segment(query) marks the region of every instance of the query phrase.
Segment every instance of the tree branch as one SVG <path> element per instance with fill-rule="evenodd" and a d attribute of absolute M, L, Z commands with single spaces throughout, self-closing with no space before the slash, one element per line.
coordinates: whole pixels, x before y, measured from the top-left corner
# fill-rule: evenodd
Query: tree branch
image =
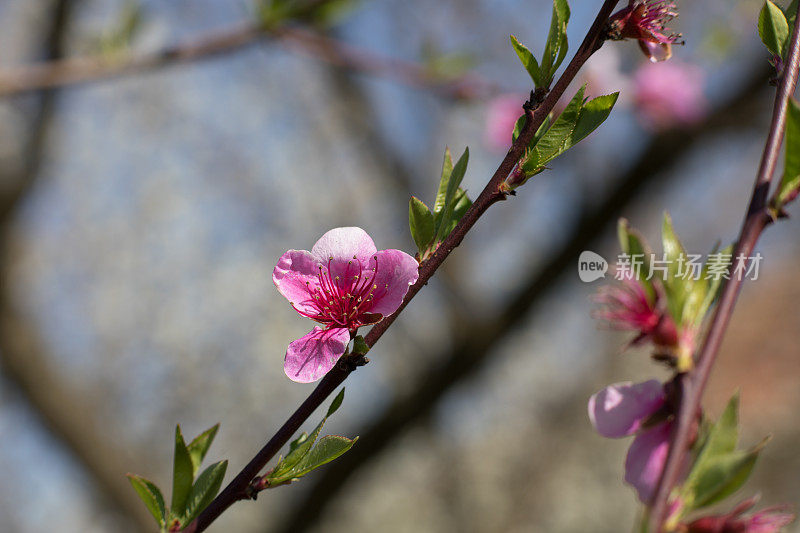
<path fill-rule="evenodd" d="M 669 497 L 678 480 L 683 459 L 689 451 L 692 425 L 700 406 L 703 393 L 743 283 L 742 277 L 733 276 L 724 286 L 717 306 L 712 316 L 707 335 L 696 356 L 696 366 L 694 370 L 680 376 L 679 381 L 682 397 L 675 430 L 671 439 L 667 461 L 658 483 L 650 517 L 651 531 L 660 532 L 665 522 Z M 770 186 L 779 155 L 785 129 L 787 106 L 796 85 L 800 60 L 800 24 L 795 24 L 787 57 L 787 63 L 776 94 L 771 123 L 747 212 L 732 257 L 750 257 L 757 241 L 764 229 L 772 222 L 767 203 Z"/>
<path fill-rule="evenodd" d="M 406 306 L 429 280 L 449 254 L 458 246 L 469 231 L 489 207 L 507 195 L 501 189 L 504 181 L 521 158 L 535 133 L 588 58 L 602 45 L 602 34 L 605 24 L 619 0 L 605 0 L 595 20 L 578 50 L 551 91 L 536 110 L 526 109 L 528 119 L 516 141 L 483 190 L 452 232 L 446 237 L 432 257 L 420 265 L 418 281 L 411 286 L 397 311 L 374 326 L 365 337 L 366 343 L 372 348 Z M 270 440 L 204 511 L 184 530 L 190 532 L 203 531 L 223 512 L 232 504 L 247 497 L 249 484 L 297 431 L 303 423 L 347 377 L 354 367 L 340 364 L 327 374 L 311 394 Z"/>
<path fill-rule="evenodd" d="M 269 29 L 253 23 L 245 23 L 238 26 L 154 52 L 138 55 L 124 54 L 78 57 L 44 62 L 0 71 L 0 97 L 6 97 L 43 89 L 75 85 L 136 74 L 186 63 L 210 59 L 240 50 L 268 39 L 321 60 L 352 71 L 368 73 L 421 89 L 430 89 L 442 96 L 460 99 L 491 95 L 502 91 L 500 87 L 471 74 L 450 79 L 442 78 L 424 66 L 411 62 L 382 56 L 346 44 L 313 31 L 294 26 L 285 26 Z"/>
<path fill-rule="evenodd" d="M 545 296 L 573 267 L 581 251 L 588 249 L 601 238 L 607 228 L 654 180 L 679 162 L 682 156 L 701 140 L 721 131 L 741 127 L 743 122 L 730 119 L 732 112 L 739 117 L 754 117 L 754 113 L 748 112 L 769 76 L 769 69 L 758 69 L 732 98 L 711 113 L 703 123 L 692 128 L 668 131 L 654 137 L 640 155 L 637 161 L 618 181 L 612 191 L 597 206 L 587 208 L 561 248 L 548 256 L 552 259 L 537 271 L 522 284 L 506 306 L 490 324 L 483 321 L 463 324 L 453 335 L 456 344 L 445 353 L 429 358 L 442 363 L 429 369 L 417 379 L 418 386 L 392 403 L 379 418 L 358 432 L 361 437 L 358 445 L 319 472 L 312 488 L 303 495 L 277 529 L 280 533 L 299 533 L 310 529 L 358 471 L 387 451 L 392 443 L 406 430 L 425 419 L 433 410 L 440 399 L 456 386 L 477 374 L 488 359 L 498 342 L 519 327 Z"/>

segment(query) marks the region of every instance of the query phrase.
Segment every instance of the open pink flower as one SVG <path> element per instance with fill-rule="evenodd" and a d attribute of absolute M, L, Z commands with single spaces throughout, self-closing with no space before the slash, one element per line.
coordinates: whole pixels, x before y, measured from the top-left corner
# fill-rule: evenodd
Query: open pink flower
<path fill-rule="evenodd" d="M 378 251 L 369 235 L 361 228 L 345 227 L 330 230 L 319 239 L 310 251 L 290 250 L 282 255 L 273 272 L 273 281 L 279 291 L 299 314 L 321 323 L 305 336 L 291 343 L 286 352 L 284 368 L 286 375 L 294 381 L 305 383 L 316 381 L 329 371 L 344 352 L 353 334 L 362 326 L 375 323 L 397 310 L 409 288 L 418 278 L 418 263 L 413 257 L 399 250 L 390 249 Z"/>
<path fill-rule="evenodd" d="M 743 515 L 758 502 L 757 496 L 740 503 L 730 514 L 705 517 L 695 520 L 684 528 L 687 533 L 776 533 L 795 520 L 795 515 L 783 506 L 771 507 L 746 516 Z"/>
<path fill-rule="evenodd" d="M 635 104 L 645 125 L 654 129 L 663 129 L 676 125 L 691 125 L 701 120 L 707 112 L 707 104 L 704 94 L 704 73 L 698 66 L 677 62 L 663 64 L 644 64 L 637 71 L 634 77 L 634 94 Z"/>
<path fill-rule="evenodd" d="M 665 60 L 671 58 L 671 44 L 679 44 L 680 35 L 672 33 L 666 28 L 666 24 L 678 15 L 677 6 L 670 0 L 630 0 L 628 5 L 610 17 L 608 35 L 612 40 L 636 39 L 645 55 L 653 62 Z"/>
<path fill-rule="evenodd" d="M 625 465 L 625 481 L 635 488 L 640 501 L 647 504 L 652 500 L 657 482 L 664 467 L 667 455 L 672 425 L 671 420 L 642 428 L 646 421 L 661 410 L 666 401 L 663 384 L 653 379 L 645 382 L 634 384 L 627 382 L 610 385 L 591 397 L 588 404 L 589 416 L 593 426 L 602 436 L 610 438 L 619 438 L 636 434 L 627 454 Z"/>

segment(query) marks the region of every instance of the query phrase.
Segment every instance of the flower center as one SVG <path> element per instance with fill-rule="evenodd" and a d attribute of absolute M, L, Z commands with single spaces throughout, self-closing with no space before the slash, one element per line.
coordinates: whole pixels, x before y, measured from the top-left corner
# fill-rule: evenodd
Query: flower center
<path fill-rule="evenodd" d="M 364 266 L 354 255 L 353 260 L 348 261 L 343 273 L 336 273 L 332 271 L 333 257 L 329 258 L 327 265 L 319 265 L 317 277 L 318 285 L 314 286 L 307 282 L 310 298 L 316 307 L 317 313 L 308 313 L 295 308 L 300 314 L 317 321 L 332 326 L 336 326 L 354 330 L 365 324 L 359 319 L 363 314 L 368 312 L 372 306 L 378 286 L 374 283 L 378 272 L 378 258 L 376 254 Z M 369 268 L 371 262 L 375 265 Z"/>

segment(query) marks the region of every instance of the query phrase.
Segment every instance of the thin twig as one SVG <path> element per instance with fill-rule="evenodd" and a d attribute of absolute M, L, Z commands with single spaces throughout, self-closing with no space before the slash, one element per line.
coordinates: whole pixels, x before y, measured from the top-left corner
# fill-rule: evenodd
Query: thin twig
<path fill-rule="evenodd" d="M 504 91 L 501 87 L 472 74 L 449 78 L 442 77 L 423 65 L 408 61 L 386 57 L 348 45 L 313 31 L 293 26 L 286 26 L 269 29 L 253 23 L 244 23 L 226 30 L 154 52 L 137 55 L 122 53 L 69 58 L 0 70 L 0 97 L 7 97 L 47 88 L 75 85 L 137 74 L 190 62 L 210 59 L 240 50 L 268 39 L 346 69 L 375 75 L 417 88 L 430 89 L 445 97 L 460 99 L 483 97 Z"/>
<path fill-rule="evenodd" d="M 459 245 L 467 233 L 490 206 L 506 197 L 501 188 L 504 181 L 521 158 L 536 131 L 553 108 L 585 62 L 601 45 L 604 26 L 619 0 L 605 0 L 594 22 L 588 31 L 586 37 L 554 87 L 536 110 L 526 109 L 527 120 L 525 126 L 494 174 L 470 208 L 432 256 L 420 266 L 418 280 L 410 288 L 397 311 L 373 327 L 365 338 L 366 343 L 372 348 L 406 306 L 430 279 L 449 254 Z M 354 368 L 348 365 L 337 365 L 322 380 L 310 395 L 259 452 L 185 531 L 192 533 L 203 531 L 232 504 L 247 497 L 249 484 L 297 431 L 303 423 L 347 377 Z"/>
<path fill-rule="evenodd" d="M 696 356 L 696 369 L 680 377 L 682 396 L 681 404 L 677 418 L 677 426 L 671 439 L 667 461 L 658 483 L 650 517 L 651 531 L 660 533 L 665 521 L 669 497 L 678 480 L 684 458 L 690 449 L 691 427 L 699 409 L 703 393 L 742 285 L 743 279 L 739 276 L 734 276 L 724 285 L 718 305 L 712 317 L 706 337 Z M 788 101 L 795 89 L 800 61 L 800 24 L 795 24 L 787 59 L 787 63 L 777 92 L 768 136 L 757 174 L 746 216 L 732 256 L 735 261 L 739 257 L 749 257 L 761 233 L 772 221 L 767 202 L 770 186 L 777 163 L 784 134 Z"/>

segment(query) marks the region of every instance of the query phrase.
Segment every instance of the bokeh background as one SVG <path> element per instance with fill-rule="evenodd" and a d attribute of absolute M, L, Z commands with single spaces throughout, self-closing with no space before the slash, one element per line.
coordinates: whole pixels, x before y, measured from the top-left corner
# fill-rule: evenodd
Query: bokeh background
<path fill-rule="evenodd" d="M 407 197 L 433 198 L 445 145 L 460 153 L 468 144 L 472 154 L 464 185 L 474 198 L 504 155 L 490 131 L 503 95 L 521 104 L 531 84 L 507 40 L 512 32 L 539 53 L 549 24 L 550 3 L 545 0 L 362 0 L 334 24 L 313 30 L 369 54 L 415 62 L 431 73 L 430 84 L 408 84 L 326 62 L 316 52 L 267 36 L 210 57 L 79 85 L 2 97 L 0 110 L 0 532 L 151 531 L 153 525 L 123 474 L 135 472 L 170 487 L 173 426 L 178 422 L 189 437 L 220 421 L 221 429 L 208 460 L 230 459 L 228 481 L 312 389 L 287 380 L 281 368 L 285 345 L 310 329 L 276 292 L 269 277 L 277 258 L 288 248 L 309 248 L 328 228 L 361 225 L 381 248 L 414 249 L 407 227 Z M 646 61 L 634 43 L 611 43 L 589 63 L 589 90 L 624 92 L 608 123 L 507 201 L 492 208 L 370 355 L 372 362 L 349 378 L 344 406 L 327 425 L 328 431 L 362 438 L 348 454 L 304 479 L 228 510 L 210 531 L 274 532 L 369 531 L 493 532 L 497 531 L 610 532 L 630 531 L 638 511 L 633 492 L 621 480 L 626 443 L 597 437 L 585 416 L 588 395 L 612 382 L 665 376 L 642 352 L 619 352 L 627 337 L 600 327 L 591 319 L 591 295 L 600 283 L 580 283 L 576 258 L 584 248 L 615 257 L 615 225 L 622 214 L 656 243 L 663 210 L 669 210 L 688 250 L 699 254 L 736 237 L 767 129 L 772 96 L 766 53 L 756 36 L 757 1 L 709 0 L 683 3 L 675 26 L 687 39 L 673 60 L 689 77 L 661 83 L 667 96 L 645 96 L 641 84 Z M 791 219 L 769 229 L 758 247 L 764 258 L 758 280 L 746 284 L 707 396 L 712 416 L 737 388 L 741 390 L 745 444 L 774 435 L 743 495 L 761 491 L 766 503 L 800 503 L 800 391 L 798 221 Z M 0 72 L 6 84 L 20 66 L 58 57 L 93 55 L 119 25 L 131 3 L 108 0 L 0 0 Z M 252 4 L 217 0 L 140 0 L 141 21 L 118 54 L 135 56 L 204 38 L 252 21 Z M 569 36 L 574 49 L 594 16 L 599 1 L 574 0 Z M 458 99 L 438 81 L 468 71 L 483 89 Z M 688 91 L 692 112 L 658 111 L 663 99 Z"/>

